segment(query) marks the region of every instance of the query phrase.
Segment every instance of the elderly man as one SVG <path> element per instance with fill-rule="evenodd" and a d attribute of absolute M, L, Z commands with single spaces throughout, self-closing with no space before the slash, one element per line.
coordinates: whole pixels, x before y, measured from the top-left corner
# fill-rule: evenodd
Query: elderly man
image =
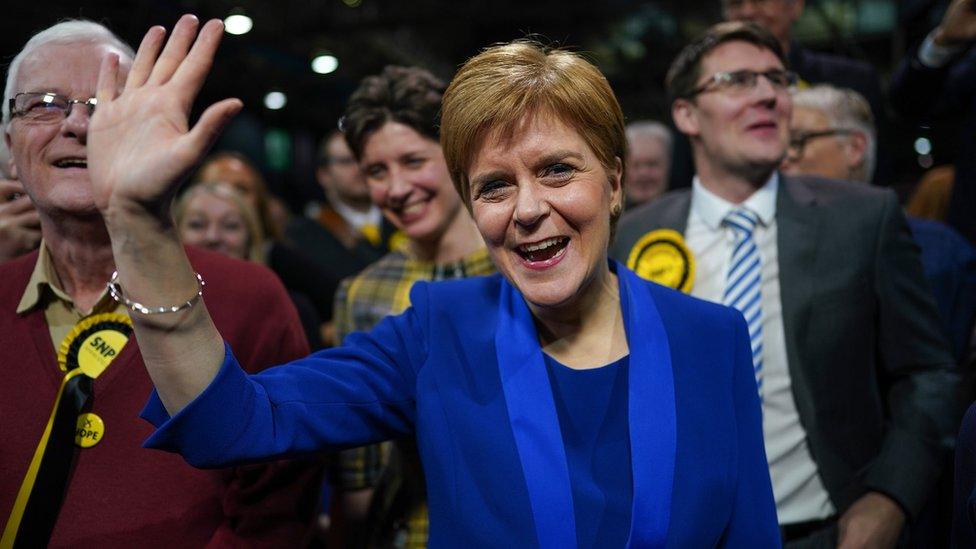
<path fill-rule="evenodd" d="M 891 547 L 897 542 L 905 522 L 916 515 L 932 489 L 957 416 L 949 398 L 958 381 L 916 253 L 893 192 L 819 179 L 785 177 L 776 172 L 786 153 L 792 104 L 790 90 L 796 76 L 786 70 L 780 41 L 754 24 L 733 22 L 716 25 L 682 51 L 669 70 L 667 82 L 676 127 L 690 138 L 697 172 L 692 189 L 671 193 L 626 215 L 621 221 L 613 253 L 641 274 L 743 311 L 749 325 L 758 390 L 762 397 L 766 448 L 784 542 L 806 547 Z"/>
<path fill-rule="evenodd" d="M 671 131 L 662 123 L 649 120 L 639 120 L 626 125 L 627 147 L 625 192 L 627 209 L 649 202 L 664 193 L 667 189 L 669 177 L 673 141 Z"/>
<path fill-rule="evenodd" d="M 0 385 L 0 410 L 10 429 L 0 453 L 0 519 L 5 524 L 0 547 L 187 546 L 296 545 L 304 536 L 308 517 L 299 517 L 295 509 L 313 509 L 317 469 L 294 462 L 230 470 L 198 471 L 175 457 L 140 448 L 152 427 L 136 417 L 152 388 L 131 330 L 128 311 L 160 312 L 155 303 L 140 305 L 106 289 L 115 267 L 105 222 L 98 210 L 87 167 L 87 141 L 101 59 L 111 52 L 120 57 L 121 86 L 134 52 L 103 26 L 87 21 L 68 21 L 34 35 L 9 65 L 3 105 L 4 130 L 18 175 L 38 213 L 43 240 L 40 250 L 0 265 L 0 338 L 3 342 L 0 369 L 8 381 Z M 307 353 L 296 314 L 280 284 L 267 269 L 196 249 L 187 249 L 195 270 L 208 280 L 222 280 L 203 296 L 221 334 L 235 342 L 235 350 L 252 371 Z"/>
<path fill-rule="evenodd" d="M 864 98 L 854 90 L 834 88 L 828 84 L 794 92 L 790 144 L 782 172 L 791 175 L 810 175 L 862 183 L 870 182 L 874 167 L 876 132 L 871 112 Z M 962 364 L 968 356 L 976 306 L 976 250 L 959 234 L 947 225 L 937 221 L 908 217 L 907 220 L 913 236 L 920 248 L 922 264 L 957 362 Z"/>

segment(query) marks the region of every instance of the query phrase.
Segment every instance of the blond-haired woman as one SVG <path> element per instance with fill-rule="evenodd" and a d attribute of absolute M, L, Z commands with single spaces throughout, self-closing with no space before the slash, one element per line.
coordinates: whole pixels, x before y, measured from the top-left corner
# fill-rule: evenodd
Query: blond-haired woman
<path fill-rule="evenodd" d="M 600 71 L 576 55 L 523 42 L 491 47 L 461 67 L 444 96 L 441 134 L 448 166 L 501 275 L 414 286 L 408 311 L 382 321 L 372 332 L 352 334 L 344 345 L 250 378 L 242 373 L 200 304 L 183 307 L 178 313 L 135 317 L 139 341 L 157 389 L 144 414 L 159 427 L 148 444 L 182 454 L 192 465 L 203 466 L 311 452 L 400 436 L 416 436 L 427 478 L 431 546 L 641 546 L 778 546 L 779 535 L 762 442 L 759 404 L 745 323 L 739 313 L 653 285 L 607 259 L 607 247 L 622 198 L 623 116 Z M 221 31 L 219 21 L 206 24 L 189 55 L 183 57 L 196 35 L 194 21 L 183 19 L 157 62 L 163 36 L 152 29 L 135 60 L 126 90 L 117 96 L 111 59 L 105 63 L 90 155 L 94 184 L 110 227 L 123 289 L 136 300 L 178 304 L 197 291 L 196 278 L 165 230 L 132 232 L 133 228 L 165 225 L 164 198 L 178 183 L 180 161 L 192 162 L 239 105 L 233 99 L 213 105 L 190 132 L 164 123 L 147 128 L 143 104 L 172 106 L 167 120 L 182 119 L 204 75 Z M 173 163 L 166 173 L 123 171 L 153 143 L 148 166 Z"/>

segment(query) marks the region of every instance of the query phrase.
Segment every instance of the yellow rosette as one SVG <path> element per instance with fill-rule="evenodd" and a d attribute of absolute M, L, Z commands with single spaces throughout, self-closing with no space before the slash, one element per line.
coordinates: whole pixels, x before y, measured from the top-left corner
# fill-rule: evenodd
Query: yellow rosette
<path fill-rule="evenodd" d="M 686 244 L 681 234 L 671 229 L 656 229 L 642 236 L 632 248 L 627 259 L 627 266 L 641 277 L 656 283 L 687 293 L 691 291 L 695 274 L 695 263 L 693 254 Z"/>

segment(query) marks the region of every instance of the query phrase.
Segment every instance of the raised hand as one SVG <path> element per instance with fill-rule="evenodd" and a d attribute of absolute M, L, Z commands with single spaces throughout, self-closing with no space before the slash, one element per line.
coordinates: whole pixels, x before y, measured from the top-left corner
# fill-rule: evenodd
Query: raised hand
<path fill-rule="evenodd" d="M 223 30 L 220 20 L 209 20 L 201 29 L 196 16 L 184 15 L 178 22 L 164 48 L 165 28 L 154 26 L 146 33 L 126 78 L 124 88 L 119 93 L 120 72 L 118 55 L 111 54 L 102 60 L 96 91 L 97 107 L 88 128 L 88 165 L 97 206 L 107 217 L 114 211 L 150 215 L 161 220 L 168 217 L 170 201 L 180 183 L 208 151 L 226 124 L 243 107 L 239 99 L 226 99 L 208 107 L 193 127 L 189 127 L 189 114 L 193 103 L 211 67 Z"/>
<path fill-rule="evenodd" d="M 936 29 L 933 37 L 935 42 L 941 46 L 961 46 L 976 39 L 976 0 L 953 0 L 948 7 L 941 23 Z"/>
<path fill-rule="evenodd" d="M 40 241 L 41 237 L 39 216 L 20 183 L 14 180 L 0 179 L 0 262 L 11 259 L 36 248 Z"/>

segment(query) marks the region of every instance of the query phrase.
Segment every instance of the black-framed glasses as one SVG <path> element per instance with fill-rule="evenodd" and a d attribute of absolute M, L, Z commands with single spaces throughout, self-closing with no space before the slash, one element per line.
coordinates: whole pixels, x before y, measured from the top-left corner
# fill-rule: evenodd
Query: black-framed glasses
<path fill-rule="evenodd" d="M 97 99 L 93 97 L 85 99 L 74 99 L 52 92 L 22 92 L 9 99 L 9 107 L 11 118 L 20 117 L 32 122 L 46 123 L 59 122 L 68 117 L 74 104 L 81 104 L 87 107 L 88 115 L 92 115 L 97 104 Z"/>
<path fill-rule="evenodd" d="M 824 137 L 843 136 L 847 136 L 852 134 L 855 130 L 844 128 L 833 128 L 825 130 L 808 132 L 797 132 L 791 135 L 787 151 L 787 159 L 793 161 L 799 160 L 803 155 L 805 148 L 810 141 Z"/>
<path fill-rule="evenodd" d="M 786 70 L 777 69 L 761 72 L 745 69 L 731 72 L 717 72 L 702 84 L 685 95 L 686 98 L 691 98 L 705 92 L 716 91 L 722 91 L 734 94 L 742 94 L 750 92 L 756 88 L 760 76 L 765 78 L 776 90 L 785 90 L 796 84 L 798 79 L 796 73 Z"/>

